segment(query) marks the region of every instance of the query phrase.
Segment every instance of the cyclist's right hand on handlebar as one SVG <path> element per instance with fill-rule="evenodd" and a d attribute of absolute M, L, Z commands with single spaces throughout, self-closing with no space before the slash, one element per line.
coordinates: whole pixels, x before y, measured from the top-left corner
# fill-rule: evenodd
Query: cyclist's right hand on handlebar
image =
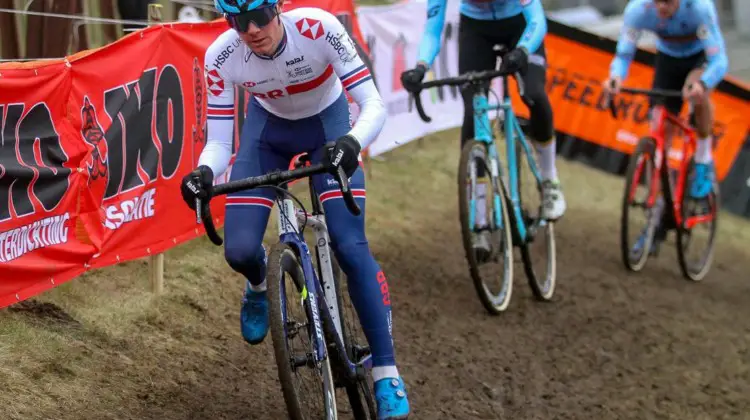
<path fill-rule="evenodd" d="M 420 88 L 420 84 L 424 78 L 425 74 L 427 70 L 425 65 L 419 62 L 416 67 L 412 69 L 405 71 L 401 74 L 401 80 L 402 84 L 407 91 L 412 92 L 418 92 Z"/>
<path fill-rule="evenodd" d="M 182 198 L 191 209 L 195 211 L 195 198 L 197 197 L 205 201 L 208 197 L 208 190 L 212 187 L 214 175 L 211 168 L 205 165 L 200 165 L 195 170 L 183 177 L 181 187 Z"/>
<path fill-rule="evenodd" d="M 603 84 L 603 90 L 606 98 L 608 98 L 612 95 L 618 94 L 621 86 L 621 80 L 617 77 L 609 77 Z"/>
<path fill-rule="evenodd" d="M 340 166 L 344 169 L 347 177 L 351 177 L 360 165 L 358 159 L 361 149 L 361 145 L 355 138 L 348 134 L 337 139 L 329 148 L 328 146 L 323 158 L 323 163 L 328 167 L 333 170 Z"/>

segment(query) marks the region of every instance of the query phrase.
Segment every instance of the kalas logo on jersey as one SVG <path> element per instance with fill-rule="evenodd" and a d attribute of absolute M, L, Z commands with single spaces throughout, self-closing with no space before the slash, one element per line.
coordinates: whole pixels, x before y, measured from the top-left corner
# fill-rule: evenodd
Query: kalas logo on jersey
<path fill-rule="evenodd" d="M 310 39 L 315 40 L 321 37 L 324 33 L 324 29 L 322 24 L 319 20 L 307 18 L 302 18 L 295 24 L 299 32 L 304 36 Z"/>
<path fill-rule="evenodd" d="M 295 58 L 291 60 L 286 60 L 286 65 L 289 66 L 299 63 L 303 61 L 304 61 L 304 55 Z"/>
<path fill-rule="evenodd" d="M 224 91 L 225 87 L 224 81 L 219 74 L 217 70 L 213 69 L 208 71 L 206 75 L 207 86 L 207 90 L 215 96 L 218 96 Z"/>

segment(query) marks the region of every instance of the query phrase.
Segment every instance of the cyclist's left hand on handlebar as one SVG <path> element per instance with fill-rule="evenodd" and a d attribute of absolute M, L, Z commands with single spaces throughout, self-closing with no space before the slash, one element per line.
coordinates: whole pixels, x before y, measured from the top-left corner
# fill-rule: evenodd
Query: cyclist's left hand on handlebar
<path fill-rule="evenodd" d="M 323 161 L 325 165 L 335 170 L 336 167 L 341 166 L 344 170 L 347 177 L 351 177 L 358 168 L 358 157 L 361 150 L 361 144 L 352 136 L 348 134 L 337 139 L 334 145 L 324 155 Z"/>
<path fill-rule="evenodd" d="M 402 72 L 400 77 L 402 84 L 407 91 L 411 92 L 415 92 L 419 91 L 421 83 L 425 75 L 426 71 L 426 67 L 420 62 L 415 68 Z"/>
<path fill-rule="evenodd" d="M 694 102 L 699 103 L 705 94 L 705 87 L 701 81 L 697 81 L 687 85 L 683 89 L 683 97 L 687 100 Z"/>
<path fill-rule="evenodd" d="M 191 209 L 195 211 L 195 198 L 197 197 L 203 200 L 208 199 L 208 191 L 211 187 L 213 183 L 213 173 L 210 167 L 202 165 L 195 169 L 195 170 L 183 177 L 181 187 L 182 198 Z"/>
<path fill-rule="evenodd" d="M 514 73 L 518 72 L 522 75 L 525 74 L 528 66 L 528 54 L 526 50 L 522 48 L 515 48 L 503 56 L 501 66 L 501 70 L 510 73 Z"/>

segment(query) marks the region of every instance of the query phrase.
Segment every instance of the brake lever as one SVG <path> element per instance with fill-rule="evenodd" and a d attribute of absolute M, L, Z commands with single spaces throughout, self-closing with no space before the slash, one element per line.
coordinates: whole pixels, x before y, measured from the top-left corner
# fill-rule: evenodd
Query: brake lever
<path fill-rule="evenodd" d="M 419 91 L 413 92 L 412 93 L 413 97 L 414 95 L 415 103 L 416 107 L 419 115 L 422 120 L 429 123 L 432 119 L 425 112 L 422 105 L 421 98 L 420 94 L 422 89 L 417 90 Z"/>
<path fill-rule="evenodd" d="M 341 166 L 338 166 L 334 176 L 339 184 L 342 195 L 346 205 L 349 211 L 356 216 L 360 216 L 361 210 L 354 198 L 348 182 L 348 179 L 344 170 Z"/>

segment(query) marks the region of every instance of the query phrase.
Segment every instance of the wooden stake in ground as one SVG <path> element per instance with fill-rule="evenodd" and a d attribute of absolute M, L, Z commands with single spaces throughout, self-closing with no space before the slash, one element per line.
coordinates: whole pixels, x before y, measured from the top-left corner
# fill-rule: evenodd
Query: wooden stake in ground
<path fill-rule="evenodd" d="M 150 271 L 151 289 L 153 293 L 160 294 L 164 292 L 164 253 L 160 253 L 150 257 Z M 148 16 L 149 24 L 154 24 L 162 21 L 162 4 L 150 3 L 148 10 Z"/>

